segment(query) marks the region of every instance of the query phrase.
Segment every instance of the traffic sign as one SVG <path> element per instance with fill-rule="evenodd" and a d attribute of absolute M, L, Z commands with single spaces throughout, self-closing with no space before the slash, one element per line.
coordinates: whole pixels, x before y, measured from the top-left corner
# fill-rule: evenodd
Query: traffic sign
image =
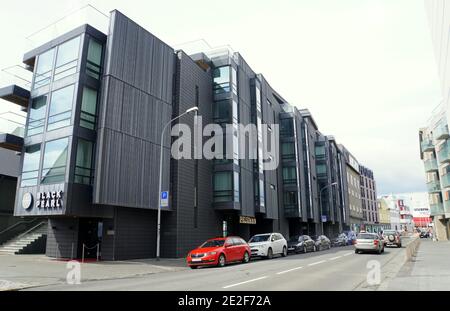
<path fill-rule="evenodd" d="M 167 191 L 163 191 L 161 192 L 160 203 L 161 207 L 168 207 L 169 203 L 169 192 Z"/>

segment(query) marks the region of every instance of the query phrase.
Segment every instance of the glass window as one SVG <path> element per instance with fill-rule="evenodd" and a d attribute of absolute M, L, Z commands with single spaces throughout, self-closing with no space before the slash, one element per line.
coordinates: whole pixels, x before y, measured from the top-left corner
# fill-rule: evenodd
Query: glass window
<path fill-rule="evenodd" d="M 90 76 L 96 79 L 100 78 L 101 71 L 102 51 L 103 47 L 100 43 L 93 39 L 90 39 L 89 42 L 87 60 L 86 69 L 86 73 Z"/>
<path fill-rule="evenodd" d="M 285 159 L 294 159 L 295 157 L 295 144 L 292 142 L 283 142 L 281 146 L 281 150 L 282 158 Z"/>
<path fill-rule="evenodd" d="M 21 180 L 21 187 L 38 185 L 37 184 L 40 159 L 40 144 L 31 146 L 25 148 Z"/>
<path fill-rule="evenodd" d="M 232 172 L 215 172 L 214 175 L 214 202 L 225 202 L 232 201 L 233 199 L 233 191 Z"/>
<path fill-rule="evenodd" d="M 230 92 L 230 66 L 222 66 L 224 67 L 219 67 L 214 69 L 213 74 L 213 80 L 214 84 L 213 89 L 215 94 L 219 94 L 227 92 Z"/>
<path fill-rule="evenodd" d="M 327 168 L 325 164 L 320 164 L 316 165 L 316 170 L 317 174 L 326 174 L 327 172 Z"/>
<path fill-rule="evenodd" d="M 46 111 L 47 95 L 45 95 L 32 99 L 31 108 L 29 114 L 29 118 L 27 130 L 27 136 L 31 136 L 33 135 L 42 133 L 44 129 L 45 117 Z"/>
<path fill-rule="evenodd" d="M 97 99 L 98 95 L 96 90 L 84 86 L 83 92 L 81 108 L 80 121 L 80 126 L 93 130 L 95 129 L 96 121 L 96 113 Z"/>
<path fill-rule="evenodd" d="M 79 183 L 90 185 L 92 182 L 92 173 L 93 151 L 93 142 L 82 139 L 78 139 L 77 150 L 75 171 L 74 178 L 74 182 Z"/>
<path fill-rule="evenodd" d="M 284 205 L 297 205 L 297 192 L 295 191 L 288 191 L 284 193 L 283 199 Z"/>
<path fill-rule="evenodd" d="M 79 54 L 80 40 L 80 36 L 60 45 L 57 52 L 56 65 L 55 69 L 54 80 L 57 80 L 68 76 L 73 74 L 77 72 Z"/>
<path fill-rule="evenodd" d="M 292 183 L 296 183 L 297 182 L 296 177 L 296 167 L 294 166 L 290 167 L 283 167 L 283 182 L 286 184 Z"/>
<path fill-rule="evenodd" d="M 65 181 L 65 173 L 67 160 L 68 138 L 57 139 L 59 140 L 50 141 L 45 144 L 44 157 L 42 172 L 41 182 L 49 184 L 50 183 L 57 183 Z"/>
<path fill-rule="evenodd" d="M 213 104 L 214 110 L 214 116 L 213 116 L 215 120 L 226 121 L 230 122 L 231 120 L 231 108 L 230 101 L 228 100 L 224 100 L 222 101 L 218 101 Z"/>
<path fill-rule="evenodd" d="M 37 66 L 35 72 L 34 88 L 36 88 L 44 86 L 49 84 L 50 82 L 53 65 L 54 55 L 54 50 L 56 49 L 52 49 L 38 56 L 37 62 Z"/>
<path fill-rule="evenodd" d="M 74 90 L 74 85 L 69 86 L 53 92 L 51 96 L 50 108 L 48 120 L 47 130 L 49 131 L 70 125 L 71 121 L 71 114 L 73 102 Z"/>
<path fill-rule="evenodd" d="M 280 135 L 283 136 L 288 136 L 286 137 L 294 136 L 293 125 L 293 119 L 289 118 L 285 119 L 281 119 L 280 122 Z"/>
<path fill-rule="evenodd" d="M 319 145 L 321 146 L 316 146 L 315 149 L 315 155 L 318 156 L 325 156 L 325 146 L 323 145 Z"/>

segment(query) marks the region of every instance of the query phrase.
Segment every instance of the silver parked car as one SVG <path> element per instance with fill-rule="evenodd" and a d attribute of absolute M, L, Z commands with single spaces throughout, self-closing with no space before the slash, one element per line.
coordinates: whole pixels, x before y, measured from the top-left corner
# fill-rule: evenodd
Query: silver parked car
<path fill-rule="evenodd" d="M 371 233 L 363 232 L 364 233 L 359 233 L 356 238 L 356 240 L 354 244 L 355 248 L 355 253 L 372 252 L 374 252 L 380 254 L 384 252 L 384 242 L 383 240 L 379 235 L 375 233 Z"/>

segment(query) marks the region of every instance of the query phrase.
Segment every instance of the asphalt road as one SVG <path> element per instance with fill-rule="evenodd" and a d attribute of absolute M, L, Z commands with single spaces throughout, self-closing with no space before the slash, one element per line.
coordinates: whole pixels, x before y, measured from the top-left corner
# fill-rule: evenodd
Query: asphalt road
<path fill-rule="evenodd" d="M 211 291 L 218 290 L 222 291 L 231 290 L 235 291 L 248 290 L 376 290 L 376 285 L 369 286 L 366 281 L 370 267 L 367 266 L 369 261 L 376 260 L 381 268 L 381 274 L 385 273 L 382 268 L 401 250 L 394 248 L 386 248 L 384 253 L 380 255 L 374 254 L 355 254 L 353 246 L 333 248 L 329 250 L 304 254 L 290 255 L 284 258 L 280 257 L 271 260 L 263 259 L 255 259 L 246 264 L 233 264 L 221 268 L 211 267 L 194 270 L 189 269 L 173 272 L 167 272 L 137 277 L 83 282 L 78 285 L 56 285 L 32 288 L 28 290 L 165 290 L 170 291 L 177 290 L 184 291 L 188 290 Z"/>

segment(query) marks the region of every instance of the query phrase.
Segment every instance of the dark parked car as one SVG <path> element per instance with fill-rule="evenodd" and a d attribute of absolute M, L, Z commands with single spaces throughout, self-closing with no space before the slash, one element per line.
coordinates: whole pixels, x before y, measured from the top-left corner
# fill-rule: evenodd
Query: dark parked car
<path fill-rule="evenodd" d="M 348 243 L 348 238 L 345 233 L 340 233 L 339 236 L 334 239 L 333 238 L 332 245 L 335 246 L 346 246 Z"/>
<path fill-rule="evenodd" d="M 331 248 L 331 242 L 329 238 L 328 238 L 324 235 L 321 235 L 312 237 L 313 238 L 315 242 L 316 248 L 318 251 Z"/>
<path fill-rule="evenodd" d="M 421 231 L 420 234 L 420 238 L 429 238 L 430 236 L 429 232 L 425 231 Z"/>
<path fill-rule="evenodd" d="M 303 252 L 305 253 L 309 251 L 315 251 L 317 250 L 315 242 L 310 236 L 306 235 L 295 235 L 290 238 L 288 242 L 288 251 L 291 252 L 297 252 L 295 253 Z"/>

